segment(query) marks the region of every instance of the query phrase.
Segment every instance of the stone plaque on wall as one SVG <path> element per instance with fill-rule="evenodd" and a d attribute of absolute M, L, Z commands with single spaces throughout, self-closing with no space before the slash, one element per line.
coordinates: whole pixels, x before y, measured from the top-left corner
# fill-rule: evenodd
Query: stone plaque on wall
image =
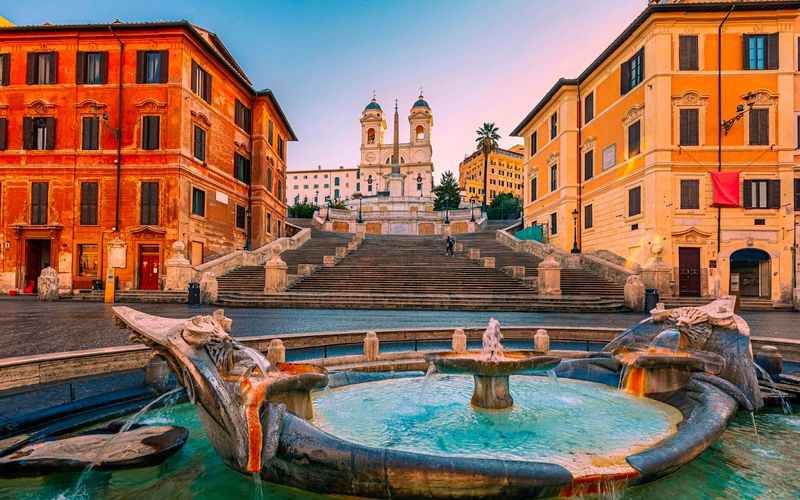
<path fill-rule="evenodd" d="M 126 268 L 126 247 L 124 242 L 120 238 L 115 238 L 108 243 L 108 258 L 109 266 L 115 268 Z"/>

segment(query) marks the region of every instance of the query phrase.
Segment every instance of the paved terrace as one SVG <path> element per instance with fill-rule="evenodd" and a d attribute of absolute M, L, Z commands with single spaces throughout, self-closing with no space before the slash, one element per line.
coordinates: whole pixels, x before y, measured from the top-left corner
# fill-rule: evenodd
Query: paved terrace
<path fill-rule="evenodd" d="M 511 326 L 548 325 L 624 328 L 634 324 L 645 316 L 635 313 L 592 314 L 443 311 L 272 309 L 231 308 L 226 310 L 226 315 L 234 320 L 233 332 L 237 336 L 249 336 L 317 332 L 401 328 L 448 327 L 484 325 L 490 317 L 496 317 L 502 324 Z M 28 298 L 0 299 L 0 358 L 105 347 L 128 345 L 127 332 L 113 326 L 111 307 L 100 303 L 44 303 Z M 759 337 L 779 337 L 800 340 L 800 330 L 797 326 L 800 314 L 791 312 L 747 312 L 742 314 L 751 326 L 753 335 Z M 161 316 L 180 318 L 214 311 L 213 307 L 194 307 L 178 304 L 136 304 L 131 307 Z"/>

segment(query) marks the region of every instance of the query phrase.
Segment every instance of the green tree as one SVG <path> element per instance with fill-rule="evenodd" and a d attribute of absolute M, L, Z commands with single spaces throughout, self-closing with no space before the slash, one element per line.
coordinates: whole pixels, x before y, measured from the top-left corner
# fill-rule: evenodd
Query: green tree
<path fill-rule="evenodd" d="M 460 202 L 460 188 L 452 172 L 448 170 L 443 173 L 441 179 L 440 184 L 432 189 L 435 197 L 434 209 L 438 211 L 449 209 L 458 209 Z"/>
<path fill-rule="evenodd" d="M 483 200 L 482 205 L 485 210 L 487 204 L 488 184 L 488 159 L 490 154 L 498 148 L 498 140 L 500 139 L 499 130 L 493 122 L 485 122 L 476 132 L 477 151 L 481 152 L 484 158 L 483 179 Z"/>
<path fill-rule="evenodd" d="M 303 203 L 296 203 L 295 205 L 288 207 L 288 216 L 291 218 L 312 218 L 314 213 L 319 207 L 314 204 L 305 202 Z"/>
<path fill-rule="evenodd" d="M 512 193 L 501 193 L 493 199 L 487 213 L 487 217 L 490 219 L 511 219 L 518 218 L 521 211 L 521 200 L 513 195 Z"/>

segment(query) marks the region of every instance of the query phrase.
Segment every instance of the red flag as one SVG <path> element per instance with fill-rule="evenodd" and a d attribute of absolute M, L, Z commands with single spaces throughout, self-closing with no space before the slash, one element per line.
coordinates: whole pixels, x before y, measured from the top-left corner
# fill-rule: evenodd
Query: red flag
<path fill-rule="evenodd" d="M 720 207 L 740 207 L 740 193 L 739 180 L 740 172 L 736 171 L 734 172 L 711 172 L 712 183 L 713 187 L 713 206 Z"/>

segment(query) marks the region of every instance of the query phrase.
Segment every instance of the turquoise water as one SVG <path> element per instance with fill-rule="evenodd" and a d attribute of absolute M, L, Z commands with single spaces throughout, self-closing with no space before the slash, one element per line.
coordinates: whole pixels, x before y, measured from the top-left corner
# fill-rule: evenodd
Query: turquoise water
<path fill-rule="evenodd" d="M 667 497 L 671 500 L 710 498 L 758 498 L 781 499 L 800 498 L 800 483 L 797 470 L 800 465 L 800 416 L 763 412 L 755 416 L 759 437 L 754 434 L 749 414 L 741 413 L 733 421 L 721 439 L 694 461 L 672 475 L 653 483 L 621 492 L 621 499 L 650 500 Z M 130 471 L 92 472 L 86 483 L 86 487 L 77 498 L 96 499 L 205 499 L 256 498 L 256 486 L 250 477 L 238 474 L 224 466 L 207 440 L 194 408 L 189 404 L 149 411 L 143 423 L 182 425 L 190 429 L 190 437 L 185 447 L 161 465 Z M 51 499 L 60 498 L 74 487 L 79 474 L 57 474 L 42 478 L 0 480 L 0 499 Z M 265 483 L 262 487 L 263 498 L 278 499 L 312 499 L 324 497 L 297 490 Z M 588 420 L 601 420 L 587 411 L 582 417 Z M 451 397 L 442 391 L 434 391 L 434 396 Z M 512 377 L 512 392 L 515 385 Z"/>

